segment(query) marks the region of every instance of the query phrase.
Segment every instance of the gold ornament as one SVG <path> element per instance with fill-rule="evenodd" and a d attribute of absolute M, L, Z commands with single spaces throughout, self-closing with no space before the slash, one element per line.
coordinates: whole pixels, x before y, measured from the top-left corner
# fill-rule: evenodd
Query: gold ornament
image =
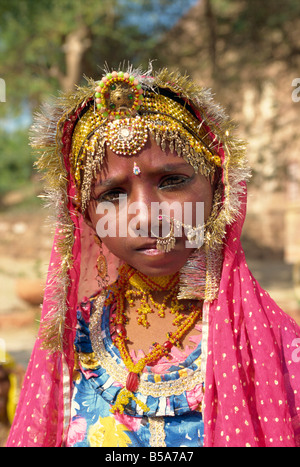
<path fill-rule="evenodd" d="M 168 253 L 169 252 L 173 249 L 175 248 L 176 240 L 174 234 L 174 224 L 173 219 L 170 219 L 170 230 L 168 234 L 164 237 L 162 237 L 156 236 L 151 230 L 151 235 L 158 239 L 157 240 L 156 246 L 157 250 Z"/>
<path fill-rule="evenodd" d="M 129 156 L 137 154 L 146 144 L 148 137 L 148 131 L 140 117 L 137 117 L 133 119 L 127 118 L 108 123 L 104 133 L 104 137 L 107 142 L 107 144 L 113 152 L 117 154 Z"/>
<path fill-rule="evenodd" d="M 186 316 L 182 315 L 179 320 L 174 323 L 177 327 L 176 331 L 166 333 L 167 340 L 162 344 L 155 342 L 151 351 L 142 358 L 137 363 L 133 363 L 126 345 L 127 335 L 126 331 L 127 315 L 125 310 L 124 297 L 126 297 L 130 281 L 142 287 L 145 294 L 154 288 L 156 290 L 165 290 L 172 286 L 174 279 L 178 281 L 178 276 L 164 276 L 160 278 L 150 278 L 140 273 L 128 265 L 124 265 L 120 268 L 118 281 L 110 287 L 111 292 L 105 302 L 106 306 L 116 300 L 116 315 L 112 322 L 112 339 L 119 351 L 122 359 L 129 372 L 127 378 L 125 387 L 120 390 L 115 403 L 111 409 L 112 412 L 118 412 L 122 414 L 125 406 L 129 403 L 130 399 L 134 400 L 144 412 L 148 412 L 149 408 L 132 393 L 138 391 L 140 376 L 145 366 L 154 363 L 164 356 L 168 356 L 171 350 L 174 345 L 179 347 L 185 334 L 193 327 L 202 314 L 202 308 L 192 305 L 190 311 Z"/>
<path fill-rule="evenodd" d="M 106 74 L 98 84 L 95 94 L 97 109 L 101 112 L 104 117 L 108 117 L 113 120 L 124 117 L 134 116 L 139 109 L 143 99 L 143 90 L 138 80 L 134 76 L 127 73 L 114 71 Z"/>
<path fill-rule="evenodd" d="M 102 288 L 106 287 L 109 281 L 108 270 L 107 262 L 103 252 L 102 242 L 100 238 L 96 235 L 94 237 L 96 243 L 99 245 L 100 249 L 100 253 L 97 259 L 97 263 L 96 265 L 98 274 L 97 276 L 99 279 L 99 286 Z"/>

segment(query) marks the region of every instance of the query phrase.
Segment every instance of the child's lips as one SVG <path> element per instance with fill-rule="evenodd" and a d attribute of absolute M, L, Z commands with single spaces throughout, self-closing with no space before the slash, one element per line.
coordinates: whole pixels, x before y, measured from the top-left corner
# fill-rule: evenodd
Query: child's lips
<path fill-rule="evenodd" d="M 158 255 L 162 254 L 163 252 L 159 250 L 158 250 L 156 246 L 157 242 L 156 240 L 149 240 L 148 242 L 144 242 L 142 245 L 137 248 L 136 247 L 136 251 L 140 252 L 143 254 L 151 256 Z"/>
<path fill-rule="evenodd" d="M 142 244 L 134 249 L 138 250 L 152 249 L 156 249 L 156 247 L 157 241 L 153 239 L 149 239 L 149 240 L 142 243 L 140 243 Z"/>
<path fill-rule="evenodd" d="M 146 248 L 137 250 L 143 254 L 150 256 L 154 256 L 163 254 L 163 252 L 154 248 Z"/>

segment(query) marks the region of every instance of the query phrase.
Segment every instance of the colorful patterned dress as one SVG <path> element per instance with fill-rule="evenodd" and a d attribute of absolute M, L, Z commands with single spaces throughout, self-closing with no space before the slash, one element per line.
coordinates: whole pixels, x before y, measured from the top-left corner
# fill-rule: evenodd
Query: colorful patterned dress
<path fill-rule="evenodd" d="M 198 447 L 203 445 L 203 423 L 201 409 L 203 397 L 203 380 L 200 368 L 201 360 L 201 331 L 198 337 L 192 337 L 195 345 L 194 351 L 188 347 L 182 350 L 173 348 L 169 359 L 163 357 L 153 366 L 145 367 L 136 397 L 147 405 L 149 411 L 143 413 L 138 405 L 131 399 L 122 414 L 117 412 L 113 414 L 110 410 L 123 384 L 127 371 L 120 357 L 119 351 L 114 345 L 110 337 L 109 326 L 110 306 L 103 306 L 99 323 L 99 333 L 93 337 L 89 317 L 95 308 L 95 298 L 80 304 L 77 313 L 77 328 L 75 346 L 78 358 L 78 370 L 75 374 L 70 424 L 67 443 L 68 447 L 141 447 L 145 446 L 188 447 Z M 131 355 L 135 361 L 144 355 L 139 351 L 137 356 Z M 97 346 L 92 344 L 97 338 Z"/>

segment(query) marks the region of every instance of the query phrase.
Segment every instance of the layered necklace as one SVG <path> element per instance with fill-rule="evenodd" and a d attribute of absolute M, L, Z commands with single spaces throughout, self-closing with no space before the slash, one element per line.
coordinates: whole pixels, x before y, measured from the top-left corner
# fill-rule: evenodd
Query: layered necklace
<path fill-rule="evenodd" d="M 146 276 L 128 265 L 123 265 L 119 271 L 119 276 L 116 282 L 110 286 L 110 293 L 104 305 L 116 304 L 116 313 L 110 320 L 112 339 L 119 351 L 122 359 L 128 371 L 128 374 L 125 387 L 121 389 L 111 410 L 113 412 L 123 413 L 125 407 L 132 398 L 145 413 L 150 409 L 144 403 L 136 398 L 133 393 L 138 390 L 141 374 L 146 365 L 153 365 L 161 358 L 168 355 L 174 345 L 180 347 L 184 336 L 194 325 L 202 314 L 202 309 L 193 305 L 189 306 L 188 315 L 181 313 L 187 309 L 180 303 L 177 298 L 179 274 L 154 278 Z M 126 326 L 128 319 L 126 312 L 126 299 L 132 308 L 136 299 L 140 300 L 140 305 L 137 311 L 137 319 L 139 324 L 147 328 L 149 327 L 148 314 L 158 310 L 159 317 L 164 317 L 168 301 L 172 303 L 169 309 L 174 316 L 173 325 L 177 327 L 175 331 L 166 333 L 167 340 L 161 344 L 154 342 L 151 351 L 134 363 L 131 357 L 126 344 L 127 338 Z M 152 292 L 167 292 L 161 304 L 153 299 Z"/>

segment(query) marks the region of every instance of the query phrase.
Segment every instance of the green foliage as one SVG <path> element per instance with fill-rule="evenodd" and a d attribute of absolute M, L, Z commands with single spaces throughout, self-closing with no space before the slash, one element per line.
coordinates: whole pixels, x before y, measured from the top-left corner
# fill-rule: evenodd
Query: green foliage
<path fill-rule="evenodd" d="M 233 50 L 238 50 L 240 56 L 254 63 L 259 59 L 267 60 L 273 58 L 275 54 L 284 59 L 284 55 L 281 50 L 288 53 L 297 45 L 298 51 L 298 37 L 294 30 L 293 24 L 300 16 L 300 4 L 299 0 L 263 0 L 209 0 L 214 12 L 219 38 L 226 42 L 227 47 Z M 299 25 L 295 23 L 297 30 Z"/>
<path fill-rule="evenodd" d="M 2 131 L 0 133 L 0 199 L 8 191 L 21 188 L 24 185 L 29 183 L 33 172 L 33 158 L 31 149 L 28 144 L 28 134 L 27 130 L 20 130 L 18 131 L 9 133 Z"/>
<path fill-rule="evenodd" d="M 103 71 L 98 68 L 106 62 L 112 67 L 117 66 L 124 61 L 147 66 L 153 49 L 159 38 L 170 25 L 170 17 L 180 17 L 180 12 L 186 10 L 186 0 L 91 0 L 84 2 L 80 0 L 9 0 L 1 0 L 0 5 L 0 53 L 3 58 L 0 62 L 0 77 L 5 79 L 7 86 L 7 94 L 10 103 L 16 110 L 25 98 L 33 109 L 48 94 L 56 94 L 58 89 L 64 89 L 67 77 L 73 72 L 69 53 L 74 44 L 73 35 L 78 34 L 79 44 L 83 51 L 82 56 L 78 62 L 78 79 L 84 75 L 93 76 L 101 75 Z M 154 18 L 155 27 L 149 28 L 146 23 Z M 136 21 L 130 21 L 135 12 Z M 74 56 L 78 53 L 75 46 Z"/>
<path fill-rule="evenodd" d="M 45 98 L 57 94 L 59 89 L 65 90 L 83 80 L 83 75 L 100 77 L 103 71 L 98 67 L 107 62 L 110 67 L 118 67 L 121 62 L 139 64 L 147 68 L 149 59 L 153 59 L 152 52 L 159 38 L 172 23 L 172 18 L 180 17 L 182 11 L 186 10 L 187 4 L 196 0 L 24 0 L 0 0 L 0 78 L 4 79 L 6 84 L 6 102 L 0 105 L 0 128 L 2 121 L 16 118 L 25 111 L 33 112 Z M 29 180 L 32 169 L 32 161 L 28 145 L 26 132 L 6 133 L 0 130 L 0 196 L 10 189 L 16 188 Z M 153 26 L 147 28 L 148 19 Z"/>

